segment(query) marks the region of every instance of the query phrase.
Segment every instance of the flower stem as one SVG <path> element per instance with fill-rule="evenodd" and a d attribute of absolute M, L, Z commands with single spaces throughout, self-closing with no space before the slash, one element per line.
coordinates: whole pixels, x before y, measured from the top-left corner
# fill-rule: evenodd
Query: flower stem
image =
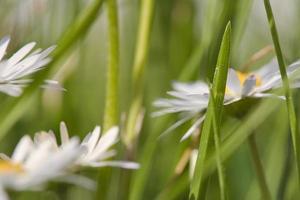
<path fill-rule="evenodd" d="M 118 21 L 118 17 L 117 4 L 116 0 L 106 0 L 107 11 L 108 15 L 109 47 L 109 54 L 107 71 L 106 90 L 105 108 L 104 115 L 104 133 L 113 126 L 118 124 L 118 91 L 119 91 L 118 87 L 119 59 L 119 44 Z"/>
<path fill-rule="evenodd" d="M 220 198 L 221 200 L 225 200 L 226 198 L 226 190 L 225 179 L 224 170 L 222 162 L 222 156 L 220 152 L 220 142 L 221 144 L 220 137 L 220 121 L 221 119 L 216 112 L 215 105 L 215 101 L 214 97 L 215 95 L 213 91 L 211 89 L 210 92 L 211 96 L 210 96 L 212 104 L 212 123 L 214 139 L 215 148 L 216 156 L 216 162 L 218 174 L 220 191 Z"/>
<path fill-rule="evenodd" d="M 221 116 L 223 105 L 226 82 L 229 63 L 230 51 L 231 24 L 229 21 L 224 32 L 222 40 L 218 58 L 214 76 L 213 80 L 212 91 L 215 96 L 209 100 L 208 108 L 206 113 L 206 117 L 202 129 L 199 147 L 199 151 L 198 155 L 193 179 L 191 183 L 190 195 L 190 199 L 200 199 L 204 192 L 206 185 L 204 179 L 204 170 L 206 165 L 207 153 L 211 151 L 211 146 L 209 145 L 213 122 L 213 118 L 214 112 L 218 113 L 216 121 L 218 124 L 221 120 Z M 215 100 L 215 106 L 212 105 Z"/>
<path fill-rule="evenodd" d="M 141 107 L 142 106 L 143 88 L 144 84 L 143 83 L 144 71 L 149 48 L 150 34 L 152 26 L 154 7 L 154 0 L 143 0 L 142 2 L 139 26 L 137 40 L 135 51 L 135 55 L 133 67 L 132 82 L 132 101 L 129 109 L 128 118 L 126 126 L 126 134 L 124 139 L 127 146 L 128 147 L 132 146 L 137 134 L 136 132 L 137 122 L 142 110 Z"/>
<path fill-rule="evenodd" d="M 296 161 L 297 165 L 298 179 L 298 183 L 300 183 L 300 151 L 300 141 L 299 128 L 297 122 L 296 114 L 294 106 L 292 97 L 292 93 L 289 86 L 289 82 L 286 70 L 286 68 L 283 56 L 280 45 L 278 33 L 276 27 L 275 21 L 272 10 L 269 0 L 264 0 L 265 9 L 267 14 L 268 20 L 273 42 L 274 44 L 280 71 L 281 76 L 285 93 L 287 107 L 289 118 L 291 132 L 294 150 L 294 154 Z"/>
<path fill-rule="evenodd" d="M 214 140 L 216 155 L 216 159 L 218 175 L 219 180 L 220 192 L 220 198 L 221 200 L 225 200 L 226 198 L 226 190 L 225 179 L 224 170 L 223 166 L 222 161 L 220 150 L 220 136 L 219 138 L 220 131 L 218 125 L 217 125 L 215 117 L 214 116 L 213 122 L 214 136 Z"/>
<path fill-rule="evenodd" d="M 260 189 L 262 197 L 261 198 L 266 200 L 270 200 L 272 199 L 271 196 L 267 183 L 264 171 L 260 158 L 254 134 L 251 134 L 248 139 L 251 155 L 253 162 L 255 170 L 257 176 Z"/>

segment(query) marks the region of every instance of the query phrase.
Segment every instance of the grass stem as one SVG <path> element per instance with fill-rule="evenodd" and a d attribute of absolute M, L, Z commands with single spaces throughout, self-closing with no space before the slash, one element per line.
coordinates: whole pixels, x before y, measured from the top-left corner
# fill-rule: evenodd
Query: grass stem
<path fill-rule="evenodd" d="M 271 196 L 266 179 L 266 178 L 259 154 L 259 153 L 256 142 L 255 135 L 253 134 L 251 134 L 248 139 L 248 141 L 250 149 L 251 156 L 253 161 L 254 167 L 257 177 L 258 182 L 260 189 L 262 197 L 261 198 L 266 200 L 270 200 L 272 199 Z"/>
<path fill-rule="evenodd" d="M 117 4 L 116 0 L 106 0 L 107 11 L 108 15 L 109 47 L 109 54 L 107 71 L 106 90 L 105 108 L 104 115 L 104 123 L 103 128 L 105 132 L 113 126 L 118 124 L 118 94 L 119 88 L 118 90 L 119 64 L 119 44 L 118 21 L 118 15 Z"/>
<path fill-rule="evenodd" d="M 142 111 L 142 104 L 144 81 L 144 72 L 148 53 L 149 47 L 150 35 L 152 27 L 153 16 L 154 10 L 154 6 L 155 0 L 143 0 L 142 2 L 139 23 L 137 41 L 135 49 L 135 54 L 133 67 L 132 82 L 132 101 L 129 110 L 127 122 L 126 127 L 126 134 L 124 139 L 126 144 L 129 149 L 132 145 L 137 135 L 136 130 L 138 119 Z"/>
<path fill-rule="evenodd" d="M 294 150 L 295 159 L 297 164 L 298 180 L 298 186 L 300 182 L 300 149 L 300 139 L 299 130 L 297 122 L 296 114 L 292 97 L 292 93 L 290 89 L 289 82 L 286 70 L 286 66 L 284 60 L 282 51 L 280 45 L 279 38 L 277 30 L 276 25 L 271 6 L 269 0 L 264 0 L 264 2 L 265 8 L 269 23 L 269 26 L 271 33 L 279 66 L 279 68 L 283 84 L 283 86 L 285 93 L 287 107 L 291 131 Z"/>
<path fill-rule="evenodd" d="M 227 194 L 226 190 L 224 170 L 222 163 L 222 159 L 220 151 L 220 146 L 221 142 L 220 139 L 220 127 L 221 121 L 220 123 L 221 118 L 219 117 L 218 119 L 215 107 L 214 91 L 210 90 L 212 106 L 213 111 L 213 115 L 212 119 L 213 123 L 212 125 L 213 127 L 214 145 L 215 145 L 216 159 L 217 170 L 218 174 L 220 191 L 220 198 L 221 200 L 225 200 L 226 198 L 226 194 Z"/>
<path fill-rule="evenodd" d="M 205 191 L 205 184 L 203 184 L 204 178 L 204 169 L 206 165 L 206 157 L 210 147 L 209 143 L 210 139 L 211 127 L 213 123 L 213 117 L 214 109 L 218 115 L 216 121 L 220 123 L 223 105 L 227 76 L 228 69 L 229 65 L 230 49 L 231 23 L 229 22 L 226 27 L 223 37 L 220 49 L 216 67 L 213 81 L 212 90 L 214 95 L 213 99 L 215 99 L 215 104 L 213 107 L 213 102 L 210 98 L 206 116 L 206 118 L 204 122 L 203 127 L 201 134 L 199 149 L 199 153 L 197 158 L 195 170 L 193 179 L 191 184 L 190 197 L 192 199 L 198 199 L 202 195 L 200 191 Z"/>

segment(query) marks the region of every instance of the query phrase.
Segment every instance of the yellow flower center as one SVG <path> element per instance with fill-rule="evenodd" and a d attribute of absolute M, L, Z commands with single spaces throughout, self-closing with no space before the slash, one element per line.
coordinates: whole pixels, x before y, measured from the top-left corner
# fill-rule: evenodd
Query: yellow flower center
<path fill-rule="evenodd" d="M 24 172 L 24 171 L 23 167 L 19 164 L 13 163 L 9 161 L 4 160 L 0 160 L 0 173 L 20 173 Z"/>
<path fill-rule="evenodd" d="M 245 73 L 237 71 L 237 75 L 239 80 L 241 84 L 242 85 L 243 85 L 245 81 L 250 75 L 254 75 L 256 79 L 256 86 L 260 86 L 262 84 L 262 80 L 261 80 L 260 76 L 256 75 L 258 74 L 253 74 Z"/>
<path fill-rule="evenodd" d="M 261 77 L 259 75 L 255 74 L 245 73 L 238 71 L 237 70 L 237 75 L 240 82 L 241 87 L 242 86 L 246 80 L 250 75 L 254 75 L 256 79 L 256 83 L 255 84 L 256 86 L 260 86 L 262 83 Z M 225 94 L 234 95 L 236 94 L 231 90 L 231 89 L 226 86 L 225 93 Z"/>

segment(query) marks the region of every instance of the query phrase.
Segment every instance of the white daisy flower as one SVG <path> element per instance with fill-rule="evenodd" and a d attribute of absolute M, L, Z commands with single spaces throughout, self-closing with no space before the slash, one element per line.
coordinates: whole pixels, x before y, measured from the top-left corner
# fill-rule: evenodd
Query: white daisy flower
<path fill-rule="evenodd" d="M 114 127 L 109 130 L 101 136 L 100 126 L 96 126 L 94 130 L 87 135 L 83 140 L 80 145 L 84 150 L 84 151 L 78 158 L 74 164 L 74 167 L 102 167 L 106 166 L 119 167 L 131 169 L 135 169 L 139 168 L 139 164 L 134 162 L 122 161 L 113 161 L 107 160 L 112 157 L 116 154 L 116 151 L 111 149 L 112 146 L 117 143 L 119 139 L 118 134 L 119 131 L 117 127 Z M 57 140 L 54 135 L 51 131 L 47 132 L 44 132 L 36 134 L 35 141 L 42 141 L 46 140 L 51 142 L 55 147 L 60 148 L 57 144 Z M 60 127 L 60 132 L 62 146 L 68 144 L 70 140 L 67 128 L 64 122 L 61 122 Z"/>
<path fill-rule="evenodd" d="M 20 49 L 9 58 L 4 60 L 4 56 L 7 48 L 10 41 L 10 37 L 5 37 L 0 40 L 0 92 L 2 92 L 12 96 L 17 96 L 21 95 L 24 87 L 33 81 L 30 79 L 23 79 L 23 78 L 32 74 L 42 69 L 46 65 L 48 64 L 51 59 L 47 56 L 54 50 L 55 46 L 52 46 L 44 50 L 38 49 L 32 52 L 31 52 L 36 44 L 35 42 L 28 43 Z M 61 88 L 57 81 L 50 80 L 46 80 L 44 87 L 48 87 L 52 88 L 61 89 Z"/>
<path fill-rule="evenodd" d="M 52 141 L 45 141 L 38 143 L 34 143 L 29 136 L 24 136 L 17 145 L 11 157 L 6 156 L 5 154 L 1 154 L 0 167 L 0 199 L 9 199 L 5 192 L 5 189 L 12 189 L 18 191 L 32 189 L 38 189 L 46 183 L 55 180 L 72 182 L 72 174 L 69 178 L 67 172 L 70 167 L 82 153 L 83 149 L 79 147 L 79 139 L 73 138 L 67 143 L 63 145 L 58 149 L 54 149 L 53 146 Z M 84 183 L 91 184 L 88 181 Z"/>
<path fill-rule="evenodd" d="M 204 82 L 198 81 L 194 83 L 181 83 L 177 82 L 173 83 L 173 91 L 166 92 L 172 98 L 162 98 L 155 101 L 154 106 L 160 109 L 153 114 L 153 116 L 159 116 L 167 114 L 177 113 L 180 114 L 180 120 L 175 123 L 162 134 L 168 133 L 191 119 L 196 117 L 197 119 L 187 132 L 184 135 L 181 140 L 188 138 L 198 127 L 205 118 L 204 113 L 208 105 L 209 99 L 209 86 Z M 258 70 L 253 72 L 247 73 L 240 72 L 230 68 L 228 72 L 227 82 L 224 100 L 224 104 L 227 105 L 248 97 L 253 98 L 260 98 L 273 96 L 284 99 L 285 98 L 268 92 L 273 89 L 280 88 L 282 85 L 281 76 L 278 67 L 277 61 L 274 58 L 272 61 Z M 291 83 L 292 88 L 300 88 L 300 60 L 288 66 L 287 73 Z"/>
<path fill-rule="evenodd" d="M 250 97 L 259 98 L 272 96 L 281 98 L 285 97 L 275 95 L 270 93 L 269 94 L 270 90 L 280 88 L 282 85 L 281 76 L 278 67 L 277 60 L 273 59 L 272 61 L 258 70 L 253 72 L 247 73 L 236 71 L 232 69 L 229 69 L 227 81 L 227 85 L 225 95 L 225 103 L 228 104 L 239 100 L 245 97 Z M 300 64 L 300 60 L 287 67 L 287 73 L 291 83 L 291 87 L 295 88 L 299 88 L 300 78 L 299 74 Z"/>

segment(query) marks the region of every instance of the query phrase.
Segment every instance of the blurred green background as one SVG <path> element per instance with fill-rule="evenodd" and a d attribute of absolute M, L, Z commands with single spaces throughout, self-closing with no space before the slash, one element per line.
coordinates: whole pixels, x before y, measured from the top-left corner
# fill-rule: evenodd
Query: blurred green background
<path fill-rule="evenodd" d="M 172 81 L 177 80 L 191 81 L 199 79 L 207 80 L 212 78 L 222 34 L 226 23 L 231 20 L 233 29 L 232 42 L 231 67 L 238 69 L 244 65 L 252 55 L 272 42 L 262 0 L 156 0 L 155 5 L 153 27 L 151 33 L 150 48 L 145 71 L 144 107 L 146 112 L 136 151 L 137 161 L 148 156 L 143 150 L 150 138 L 155 146 L 154 156 L 149 169 L 141 199 L 146 200 L 159 199 L 188 199 L 188 187 L 187 168 L 183 171 L 182 179 L 172 179 L 177 162 L 190 141 L 179 143 L 181 136 L 188 127 L 177 128 L 174 133 L 160 139 L 156 138 L 178 118 L 167 118 L 163 124 L 159 123 L 164 117 L 156 119 L 150 116 L 154 110 L 152 103 L 156 98 L 164 96 L 166 91 L 170 89 Z M 25 134 L 33 135 L 36 131 L 53 129 L 58 134 L 59 121 L 66 121 L 70 134 L 84 136 L 98 124 L 102 126 L 105 94 L 105 79 L 107 60 L 107 22 L 104 4 L 96 21 L 84 39 L 80 40 L 75 46 L 59 63 L 59 70 L 52 78 L 59 81 L 67 91 L 63 92 L 46 90 L 40 91 L 40 95 L 0 143 L 0 151 L 9 154 L 19 139 Z M 31 41 L 36 41 L 38 47 L 45 48 L 56 43 L 61 35 L 90 1 L 86 0 L 0 0 L 0 37 L 11 35 L 11 41 L 7 54 L 9 56 L 23 45 Z M 295 165 L 292 156 L 285 104 L 277 108 L 256 131 L 257 140 L 271 191 L 274 199 L 300 199 L 300 193 L 297 189 Z M 137 0 L 118 0 L 120 38 L 120 92 L 119 97 L 120 115 L 124 116 L 128 111 L 130 103 L 131 77 L 141 2 Z M 247 144 L 245 142 L 225 163 L 227 180 L 229 187 L 229 199 L 259 199 L 260 195 Z M 300 58 L 300 0 L 271 0 L 285 58 L 288 64 Z M 133 184 L 126 183 L 126 177 L 134 175 L 119 169 L 100 169 L 100 178 L 103 178 L 101 189 L 103 199 L 128 199 L 128 195 L 132 190 Z M 95 192 L 69 185 L 55 184 L 43 192 L 26 192 L 14 194 L 14 199 L 95 199 Z M 218 189 L 217 176 L 213 175 L 210 179 L 209 199 L 218 199 Z M 234 130 L 237 119 L 225 117 L 223 130 Z M 96 180 L 99 175 L 98 170 L 88 170 L 81 172 Z M 120 151 L 118 157 L 125 160 L 125 149 L 121 141 L 117 147 Z M 13 98 L 1 94 L 0 106 Z M 252 67 L 258 67 L 272 57 L 273 53 Z M 299 111 L 299 95 L 295 93 L 296 106 Z"/>

